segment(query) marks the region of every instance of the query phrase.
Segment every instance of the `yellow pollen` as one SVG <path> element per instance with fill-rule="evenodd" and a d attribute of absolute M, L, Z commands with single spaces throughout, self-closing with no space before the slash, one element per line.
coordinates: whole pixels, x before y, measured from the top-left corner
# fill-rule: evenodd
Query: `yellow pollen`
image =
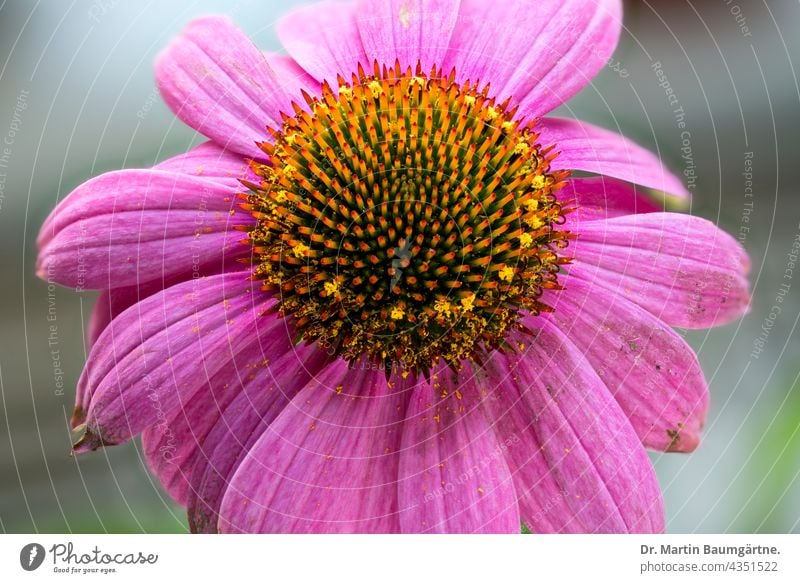
<path fill-rule="evenodd" d="M 446 300 L 441 299 L 434 302 L 434 310 L 441 315 L 450 315 L 452 308 L 450 302 Z"/>
<path fill-rule="evenodd" d="M 526 224 L 528 224 L 531 228 L 536 229 L 542 227 L 544 223 L 543 222 L 541 218 L 537 216 L 533 216 L 525 220 Z"/>
<path fill-rule="evenodd" d="M 520 140 L 515 146 L 514 151 L 517 154 L 527 154 L 530 150 L 530 146 L 524 140 Z"/>
<path fill-rule="evenodd" d="M 296 171 L 296 168 L 292 165 L 288 164 L 284 166 L 283 170 L 283 174 L 288 177 L 290 177 L 294 175 Z"/>
<path fill-rule="evenodd" d="M 347 86 L 343 85 L 339 87 L 338 91 L 340 96 L 344 97 L 348 97 L 348 98 L 352 96 L 352 89 Z"/>
<path fill-rule="evenodd" d="M 470 312 L 474 309 L 475 294 L 470 294 L 470 295 L 461 299 L 460 301 L 462 308 L 465 312 Z"/>
<path fill-rule="evenodd" d="M 540 175 L 538 175 L 533 178 L 532 182 L 532 186 L 537 190 L 543 188 L 546 182 L 545 178 Z"/>
<path fill-rule="evenodd" d="M 402 308 L 398 307 L 394 307 L 391 311 L 390 316 L 393 320 L 399 320 L 404 318 L 405 312 Z"/>
<path fill-rule="evenodd" d="M 538 210 L 539 206 L 539 201 L 535 199 L 531 198 L 532 199 L 528 199 L 525 203 L 526 210 L 530 212 L 534 212 Z"/>
<path fill-rule="evenodd" d="M 383 92 L 383 85 L 376 80 L 371 82 L 367 85 L 375 99 L 379 98 Z"/>
<path fill-rule="evenodd" d="M 486 110 L 486 115 L 487 119 L 491 121 L 495 119 L 499 116 L 499 114 L 496 108 L 492 106 L 489 106 Z"/>
<path fill-rule="evenodd" d="M 516 129 L 516 125 L 514 122 L 510 121 L 504 121 L 501 125 L 502 130 L 507 133 L 511 133 L 512 132 Z"/>
<path fill-rule="evenodd" d="M 520 236 L 520 246 L 525 249 L 531 247 L 533 240 L 533 236 L 528 233 L 522 233 Z"/>
<path fill-rule="evenodd" d="M 499 277 L 503 280 L 509 282 L 513 280 L 514 274 L 514 270 L 511 266 L 507 266 L 499 271 Z"/>
<path fill-rule="evenodd" d="M 309 250 L 308 246 L 302 243 L 298 243 L 292 247 L 292 252 L 294 256 L 300 258 L 305 257 Z"/>
<path fill-rule="evenodd" d="M 324 283 L 324 289 L 327 296 L 337 295 L 339 290 L 339 286 L 338 282 L 334 281 L 328 281 Z"/>
<path fill-rule="evenodd" d="M 470 95 L 466 95 L 463 102 L 469 106 L 473 106 L 476 102 L 477 100 L 474 96 Z"/>

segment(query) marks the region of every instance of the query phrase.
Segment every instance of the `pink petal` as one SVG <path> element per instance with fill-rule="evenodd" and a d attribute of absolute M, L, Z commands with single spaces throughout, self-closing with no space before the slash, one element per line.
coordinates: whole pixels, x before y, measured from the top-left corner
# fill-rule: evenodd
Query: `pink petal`
<path fill-rule="evenodd" d="M 571 248 L 581 277 L 608 289 L 607 293 L 618 294 L 639 305 L 670 325 L 689 328 L 704 328 L 729 323 L 747 312 L 750 299 L 746 274 L 750 264 L 747 255 L 737 241 L 705 219 L 674 213 L 652 213 L 645 215 L 632 215 L 581 225 L 579 238 Z"/>
<path fill-rule="evenodd" d="M 485 405 L 491 413 L 503 452 L 512 470 L 523 520 L 532 531 L 555 533 L 661 532 L 664 527 L 664 514 L 658 482 L 647 455 L 627 418 L 581 352 L 554 327 L 541 318 L 534 320 L 540 326 L 535 337 L 523 341 L 530 346 L 521 354 L 505 356 L 495 352 L 485 370 L 487 395 Z"/>
<path fill-rule="evenodd" d="M 231 214 L 227 212 L 142 210 L 97 216 L 67 226 L 40 252 L 37 273 L 42 278 L 81 290 L 125 286 L 158 278 L 170 278 L 177 273 L 190 274 L 194 266 L 198 274 L 206 274 L 218 269 L 224 261 L 240 257 L 250 252 L 246 242 L 247 234 L 236 228 L 253 225 L 253 219 L 242 212 Z"/>
<path fill-rule="evenodd" d="M 582 0 L 541 0 L 534 5 L 516 0 L 463 0 L 444 65 L 445 73 L 455 66 L 459 78 L 491 83 L 494 94 L 503 99 L 511 97 L 514 103 L 521 104 L 527 114 L 537 118 L 562 104 L 587 85 L 612 54 L 621 30 L 622 18 L 620 0 L 601 0 L 589 2 Z"/>
<path fill-rule="evenodd" d="M 351 371 L 345 366 L 329 366 L 315 379 L 299 392 L 255 443 L 233 476 L 221 506 L 219 527 L 222 532 L 317 533 L 350 532 L 394 532 L 398 531 L 396 484 L 399 446 L 406 398 L 388 387 L 382 371 L 356 369 Z"/>
<path fill-rule="evenodd" d="M 354 3 L 323 2 L 297 8 L 278 21 L 276 28 L 279 39 L 291 57 L 316 79 L 321 82 L 326 80 L 336 86 L 337 75 L 342 75 L 349 81 L 352 73 L 356 73 L 359 63 L 368 68 L 371 62 L 364 52 L 357 24 L 358 13 Z"/>
<path fill-rule="evenodd" d="M 403 68 L 421 63 L 423 71 L 428 72 L 434 67 L 442 64 L 459 11 L 460 0 L 389 0 L 378 2 L 371 0 L 357 0 L 356 7 L 360 35 L 366 53 L 370 60 L 375 59 L 381 64 L 393 66 L 398 59 Z"/>
<path fill-rule="evenodd" d="M 87 329 L 87 347 L 91 348 L 96 342 L 102 332 L 114 318 L 136 303 L 162 290 L 191 278 L 194 274 L 190 265 L 186 270 L 178 273 L 169 279 L 154 279 L 135 285 L 102 290 L 97 299 L 91 313 Z M 204 270 L 202 275 L 215 275 L 219 273 L 250 270 L 251 266 L 231 260 L 220 263 L 217 269 Z"/>
<path fill-rule="evenodd" d="M 616 133 L 578 120 L 558 118 L 541 118 L 536 126 L 540 134 L 539 141 L 544 147 L 555 145 L 555 151 L 560 152 L 551 165 L 552 169 L 576 170 L 600 174 L 623 180 L 665 192 L 674 196 L 689 197 L 688 192 L 679 178 L 669 172 L 658 157 L 651 152 Z"/>
<path fill-rule="evenodd" d="M 116 315 L 121 313 L 140 299 L 139 286 L 130 286 L 101 291 L 92 310 L 87 328 L 86 342 L 88 349 L 93 346 L 102 332 Z M 144 297 L 151 294 L 144 291 Z M 152 287 L 158 287 L 157 282 Z"/>
<path fill-rule="evenodd" d="M 194 457 L 194 465 L 187 467 L 191 485 L 187 502 L 189 522 L 192 532 L 215 533 L 219 531 L 219 513 L 223 498 L 234 474 L 252 447 L 282 410 L 289 404 L 296 394 L 311 381 L 326 365 L 343 366 L 338 363 L 331 364 L 329 356 L 313 346 L 296 346 L 296 351 L 272 362 L 269 368 L 269 375 L 259 374 L 244 386 L 242 390 L 223 411 L 218 421 L 203 442 L 200 450 Z"/>
<path fill-rule="evenodd" d="M 140 286 L 121 287 L 102 291 L 98 298 L 91 314 L 88 329 L 88 348 L 94 348 L 103 331 L 107 328 L 111 321 L 141 300 L 159 291 L 160 282 L 155 280 Z M 74 410 L 71 422 L 73 428 L 85 423 L 87 410 L 91 396 L 89 378 L 95 363 L 103 362 L 112 363 L 111 356 L 116 348 L 113 343 L 106 345 L 105 350 L 98 348 L 98 352 L 90 352 L 90 356 L 94 356 L 95 362 L 87 360 L 78 382 Z M 135 323 L 136 319 L 131 311 L 126 317 L 127 324 Z M 106 368 L 96 372 L 109 375 L 110 369 Z M 158 332 L 154 329 L 151 333 Z"/>
<path fill-rule="evenodd" d="M 168 159 L 157 164 L 154 168 L 190 176 L 197 176 L 229 188 L 231 191 L 240 189 L 242 184 L 238 181 L 242 178 L 255 179 L 255 175 L 251 172 L 245 159 L 239 154 L 221 147 L 213 142 L 205 142 L 185 153 Z"/>
<path fill-rule="evenodd" d="M 465 386 L 459 386 L 453 372 L 445 369 L 433 378 L 433 384 L 423 383 L 414 390 L 406 415 L 400 459 L 399 476 L 400 526 L 404 533 L 518 533 L 520 528 L 520 517 L 514 485 L 494 432 L 478 406 L 480 393 L 469 380 Z M 445 398 L 441 397 L 443 392 L 450 394 Z"/>
<path fill-rule="evenodd" d="M 239 243 L 247 237 L 236 226 L 251 225 L 254 220 L 247 213 L 237 210 L 236 178 L 248 176 L 243 160 L 212 145 L 205 145 L 149 170 L 124 170 L 106 173 L 81 185 L 56 208 L 42 227 L 38 241 L 40 249 L 37 272 L 40 277 L 66 285 L 83 289 L 98 289 L 127 286 L 156 279 L 207 273 L 248 252 L 248 247 Z"/>
<path fill-rule="evenodd" d="M 185 282 L 152 296 L 133 306 L 111 322 L 92 349 L 79 383 L 87 386 L 79 390 L 85 402 L 77 402 L 77 409 L 88 409 L 86 417 L 86 435 L 76 450 L 83 451 L 103 445 L 121 443 L 154 424 L 192 396 L 237 354 L 259 339 L 259 334 L 276 319 L 263 315 L 275 302 L 258 289 L 245 272 L 215 276 Z M 293 342 L 285 330 L 280 337 L 287 346 Z"/>
<path fill-rule="evenodd" d="M 587 283 L 584 279 L 564 274 L 558 279 L 565 289 L 544 294 L 543 301 L 555 309 L 552 313 L 530 319 L 529 326 L 536 326 L 539 318 L 552 321 L 584 355 L 619 403 L 645 446 L 663 451 L 692 451 L 697 445 L 708 405 L 708 388 L 695 354 L 685 341 L 663 322 L 625 298 L 598 285 Z M 571 271 L 579 271 L 579 266 L 572 266 Z"/>
<path fill-rule="evenodd" d="M 656 212 L 662 209 L 630 183 L 602 176 L 584 178 L 570 178 L 562 189 L 557 191 L 556 196 L 565 209 L 570 209 L 566 216 L 567 221 L 564 228 L 568 230 L 580 229 L 581 223 L 631 214 Z"/>
<path fill-rule="evenodd" d="M 85 182 L 59 203 L 43 224 L 36 242 L 40 247 L 50 242 L 57 233 L 68 225 L 93 216 L 141 209 L 147 201 L 151 210 L 175 208 L 179 209 L 198 210 L 203 202 L 213 210 L 228 211 L 231 194 L 241 188 L 239 178 L 253 178 L 245 161 L 238 155 L 229 152 L 210 142 L 206 142 L 185 153 L 163 161 L 151 169 L 112 171 Z M 150 187 L 151 179 L 167 186 L 159 192 Z M 150 192 L 138 194 L 143 189 Z"/>
<path fill-rule="evenodd" d="M 205 440 L 221 422 L 225 424 L 230 418 L 229 407 L 234 400 L 245 401 L 251 405 L 260 399 L 263 392 L 272 407 L 281 399 L 293 382 L 286 382 L 290 372 L 292 381 L 298 378 L 309 379 L 307 366 L 321 360 L 312 356 L 312 351 L 320 352 L 315 346 L 296 348 L 286 342 L 285 322 L 270 316 L 265 316 L 272 320 L 257 342 L 238 353 L 202 387 L 161 422 L 147 428 L 142 435 L 143 448 L 150 468 L 170 495 L 182 504 L 187 504 L 192 496 L 191 492 L 194 487 L 190 482 L 195 465 L 206 463 Z M 268 409 L 264 408 L 258 418 L 263 422 Z M 276 387 L 271 385 L 277 380 L 283 381 Z M 211 447 L 218 445 L 212 437 Z"/>
<path fill-rule="evenodd" d="M 254 144 L 267 138 L 266 126 L 281 128 L 280 111 L 291 112 L 290 100 L 263 55 L 241 31 L 227 17 L 213 16 L 194 19 L 157 59 L 155 67 L 157 84 L 167 104 L 178 117 L 188 125 L 223 146 L 250 157 L 263 160 L 265 154 Z"/>
<path fill-rule="evenodd" d="M 320 83 L 310 75 L 292 58 L 288 56 L 275 53 L 268 52 L 264 54 L 269 65 L 274 72 L 284 91 L 296 103 L 306 108 L 307 106 L 302 96 L 302 91 L 317 97 L 320 93 Z"/>
<path fill-rule="evenodd" d="M 149 468 L 170 496 L 181 504 L 186 504 L 190 490 L 189 479 L 194 462 L 205 438 L 216 424 L 221 414 L 233 398 L 240 394 L 252 375 L 258 374 L 259 379 L 263 381 L 265 368 L 261 365 L 264 359 L 261 349 L 256 343 L 235 355 L 228 365 L 221 369 L 189 399 L 154 425 L 145 429 L 142 434 L 142 448 Z"/>

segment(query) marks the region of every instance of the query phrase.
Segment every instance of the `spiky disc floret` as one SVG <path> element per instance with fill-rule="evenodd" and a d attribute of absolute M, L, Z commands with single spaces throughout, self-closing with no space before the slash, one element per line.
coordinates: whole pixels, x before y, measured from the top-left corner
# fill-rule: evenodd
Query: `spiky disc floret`
<path fill-rule="evenodd" d="M 539 301 L 543 288 L 556 288 L 559 265 L 566 261 L 557 252 L 567 244 L 568 233 L 556 227 L 563 223 L 563 210 L 553 194 L 563 183 L 566 173 L 550 172 L 551 148 L 540 148 L 532 121 L 524 125 L 514 120 L 515 110 L 488 97 L 488 86 L 456 83 L 454 73 L 443 77 L 442 72 L 380 67 L 376 64 L 372 75 L 359 68 L 349 84 L 340 76 L 336 91 L 325 82 L 319 98 L 306 97 L 307 108 L 295 107 L 295 116 L 284 116 L 283 129 L 271 133 L 275 141 L 260 144 L 272 164 L 251 164 L 262 183 L 250 184 L 242 206 L 255 216 L 258 225 L 249 232 L 255 276 L 279 298 L 279 313 L 292 317 L 301 340 L 321 342 L 327 349 L 351 362 L 365 354 L 372 360 L 391 367 L 427 372 L 440 357 L 456 368 L 463 359 L 481 360 L 481 353 L 501 347 L 508 330 L 517 324 L 521 311 L 535 314 L 548 308 Z"/>

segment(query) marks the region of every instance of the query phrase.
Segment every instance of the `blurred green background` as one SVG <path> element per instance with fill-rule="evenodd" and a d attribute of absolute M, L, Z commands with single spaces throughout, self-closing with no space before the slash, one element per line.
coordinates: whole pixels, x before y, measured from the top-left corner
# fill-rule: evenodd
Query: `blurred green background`
<path fill-rule="evenodd" d="M 627 2 L 626 30 L 613 61 L 587 89 L 560 112 L 613 128 L 654 149 L 678 172 L 695 165 L 695 197 L 688 212 L 711 219 L 742 240 L 752 258 L 753 307 L 747 318 L 723 328 L 685 334 L 699 355 L 712 389 L 712 408 L 701 447 L 693 455 L 652 455 L 666 499 L 669 532 L 800 532 L 800 344 L 796 330 L 800 309 L 800 274 L 794 282 L 783 279 L 793 241 L 800 233 L 800 92 L 794 64 L 800 61 L 800 4 L 795 1 L 664 0 Z M 0 390 L 2 413 L 0 420 L 0 530 L 7 532 L 185 532 L 185 517 L 146 473 L 137 442 L 72 459 L 68 426 L 76 381 L 85 358 L 84 329 L 95 295 L 57 288 L 53 291 L 34 277 L 35 237 L 46 214 L 79 183 L 106 170 L 150 165 L 201 140 L 172 117 L 154 90 L 153 57 L 192 17 L 209 12 L 229 13 L 264 49 L 278 49 L 273 26 L 277 17 L 301 2 L 266 0 L 159 2 L 15 0 L 0 2 L 0 139 L 10 137 L 9 153 L 0 162 Z M 792 283 L 760 355 L 752 352 L 784 280 Z M 675 112 L 653 68 L 659 62 L 685 114 L 686 130 L 678 129 Z M 681 158 L 682 131 L 690 133 L 691 161 Z M 63 376 L 63 391 L 53 367 L 52 351 L 57 349 Z M 55 310 L 57 331 L 51 335 L 48 310 Z M 753 197 L 745 196 L 752 178 Z"/>

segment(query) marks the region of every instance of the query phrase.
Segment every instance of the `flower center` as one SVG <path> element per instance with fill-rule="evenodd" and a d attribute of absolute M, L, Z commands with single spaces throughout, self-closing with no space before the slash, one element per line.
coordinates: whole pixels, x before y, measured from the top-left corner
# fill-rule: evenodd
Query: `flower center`
<path fill-rule="evenodd" d="M 550 171 L 551 148 L 541 149 L 532 123 L 514 121 L 515 110 L 488 97 L 488 87 L 459 83 L 435 69 L 428 76 L 420 70 L 378 67 L 370 75 L 361 68 L 349 84 L 340 76 L 337 91 L 324 82 L 320 98 L 306 97 L 308 111 L 296 105 L 294 117 L 285 116 L 282 130 L 270 130 L 275 142 L 260 144 L 272 164 L 251 163 L 261 184 L 248 183 L 244 206 L 258 220 L 248 237 L 253 249 L 254 276 L 279 298 L 278 313 L 292 318 L 300 339 L 320 342 L 325 348 L 351 362 L 365 355 L 376 364 L 426 373 L 441 358 L 456 369 L 464 359 L 480 361 L 485 353 L 505 345 L 504 338 L 525 312 L 535 314 L 548 309 L 539 299 L 544 288 L 557 288 L 558 267 L 567 261 L 557 253 L 567 245 L 568 232 L 556 228 L 564 222 L 564 211 L 554 195 L 568 173 Z"/>

